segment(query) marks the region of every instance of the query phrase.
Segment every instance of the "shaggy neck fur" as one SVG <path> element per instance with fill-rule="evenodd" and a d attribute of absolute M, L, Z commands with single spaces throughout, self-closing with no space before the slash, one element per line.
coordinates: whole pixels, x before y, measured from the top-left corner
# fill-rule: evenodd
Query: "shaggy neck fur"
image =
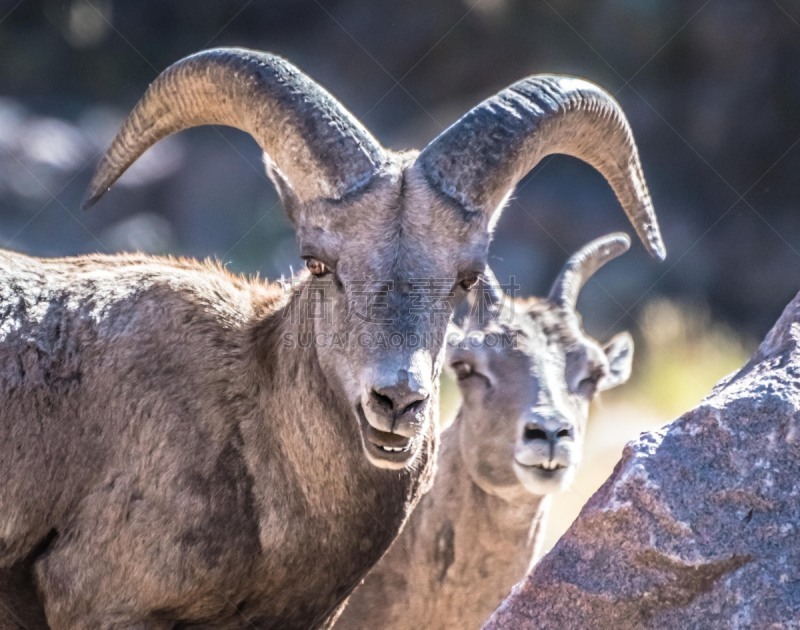
<path fill-rule="evenodd" d="M 443 435 L 435 482 L 432 490 L 423 497 L 399 538 L 351 597 L 336 627 L 342 629 L 369 628 L 414 629 L 423 626 L 433 628 L 478 628 L 508 593 L 513 585 L 522 578 L 532 562 L 540 542 L 544 516 L 548 503 L 547 498 L 530 497 L 524 502 L 513 504 L 481 490 L 469 476 L 459 448 L 459 434 L 464 420 L 461 413 L 453 424 Z"/>
<path fill-rule="evenodd" d="M 431 472 L 434 450 L 431 430 L 413 469 L 385 471 L 367 463 L 352 410 L 332 390 L 316 362 L 314 350 L 284 343 L 286 333 L 298 333 L 310 324 L 289 316 L 279 288 L 234 277 L 212 264 L 139 257 L 97 257 L 52 263 L 0 252 L 0 401 L 0 441 L 12 452 L 26 452 L 26 460 L 0 459 L 0 604 L 7 608 L 18 605 L 19 589 L 36 583 L 37 596 L 53 630 L 84 627 L 312 628 L 329 626 L 342 601 L 395 538 Z"/>
<path fill-rule="evenodd" d="M 296 618 L 298 628 L 329 619 L 339 604 L 390 545 L 418 499 L 420 484 L 429 478 L 434 454 L 432 431 L 427 437 L 423 451 L 411 470 L 391 471 L 376 468 L 365 459 L 361 446 L 361 438 L 350 410 L 328 385 L 314 356 L 314 347 L 296 348 L 286 346 L 286 340 L 312 331 L 306 323 L 292 324 L 286 316 L 291 304 L 259 324 L 257 348 L 273 348 L 269 360 L 282 369 L 277 371 L 261 364 L 258 371 L 262 377 L 262 413 L 270 418 L 271 438 L 280 444 L 280 458 L 260 450 L 258 418 L 242 423 L 245 456 L 252 474 L 273 480 L 256 486 L 255 503 L 261 506 L 260 536 L 262 548 L 273 547 L 256 581 L 274 580 L 276 572 L 289 570 L 284 583 L 271 592 L 269 605 L 282 611 L 278 627 L 289 627 L 292 613 L 319 604 L 321 617 Z M 293 515 L 291 535 L 284 531 L 286 521 L 272 518 L 270 507 L 277 502 Z M 326 603 L 321 594 L 329 591 L 332 583 L 338 584 Z M 286 541 L 275 549 L 274 540 L 282 538 Z"/>

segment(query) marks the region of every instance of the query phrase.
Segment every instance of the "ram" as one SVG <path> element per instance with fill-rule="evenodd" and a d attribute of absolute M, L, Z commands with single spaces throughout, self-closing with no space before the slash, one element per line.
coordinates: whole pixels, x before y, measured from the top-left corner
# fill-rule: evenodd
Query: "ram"
<path fill-rule="evenodd" d="M 634 342 L 626 332 L 618 335 L 602 347 L 584 332 L 575 306 L 580 288 L 597 269 L 629 248 L 629 240 L 625 234 L 615 234 L 593 241 L 571 257 L 547 298 L 506 299 L 495 316 L 485 320 L 472 316 L 462 334 L 453 333 L 447 359 L 458 379 L 464 402 L 453 424 L 443 434 L 434 487 L 422 498 L 398 539 L 355 591 L 336 626 L 345 629 L 381 627 L 394 630 L 424 627 L 478 629 L 534 561 L 549 507 L 549 496 L 570 485 L 583 452 L 589 404 L 598 392 L 624 383 L 629 378 Z"/>
<path fill-rule="evenodd" d="M 214 49 L 183 58 L 158 76 L 131 113 L 98 166 L 87 199 L 92 205 L 151 144 L 174 132 L 204 124 L 231 125 L 252 134 L 263 150 L 268 172 L 295 227 L 308 275 L 287 295 L 279 285 L 232 275 L 216 264 L 138 255 L 98 256 L 50 260 L 0 253 L 0 565 L 7 572 L 28 571 L 52 628 L 171 628 L 176 626 L 305 628 L 330 625 L 343 601 L 394 539 L 433 474 L 436 441 L 434 428 L 445 334 L 450 312 L 484 271 L 492 228 L 510 191 L 544 154 L 556 151 L 586 159 L 606 177 L 650 252 L 660 259 L 665 253 L 629 127 L 614 100 L 594 85 L 572 78 L 532 77 L 481 103 L 417 154 L 386 151 L 334 98 L 288 62 L 270 54 L 242 49 Z M 420 313 L 416 282 L 449 281 L 443 312 Z"/>

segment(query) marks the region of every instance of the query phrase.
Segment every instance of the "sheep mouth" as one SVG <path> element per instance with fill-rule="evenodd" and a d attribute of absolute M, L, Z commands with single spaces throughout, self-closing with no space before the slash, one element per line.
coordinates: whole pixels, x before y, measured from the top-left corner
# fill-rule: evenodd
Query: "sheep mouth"
<path fill-rule="evenodd" d="M 390 468 L 401 467 L 412 457 L 413 439 L 391 432 L 387 432 L 376 429 L 368 422 L 362 406 L 358 404 L 356 410 L 360 426 L 363 446 L 369 459 L 380 466 L 388 463 Z"/>
<path fill-rule="evenodd" d="M 515 459 L 515 464 L 525 471 L 533 473 L 544 478 L 554 478 L 564 473 L 570 466 L 554 461 L 545 461 L 535 464 L 524 464 Z"/>

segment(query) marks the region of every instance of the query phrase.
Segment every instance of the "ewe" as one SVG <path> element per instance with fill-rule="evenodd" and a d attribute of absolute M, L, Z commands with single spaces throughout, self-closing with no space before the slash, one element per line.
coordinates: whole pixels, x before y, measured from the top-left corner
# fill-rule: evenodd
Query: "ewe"
<path fill-rule="evenodd" d="M 437 388 L 449 315 L 484 270 L 492 227 L 515 184 L 546 153 L 562 152 L 587 160 L 606 177 L 651 254 L 662 259 L 664 249 L 628 124 L 613 99 L 597 86 L 572 78 L 531 77 L 480 104 L 418 154 L 387 152 L 334 98 L 288 62 L 269 54 L 241 49 L 215 49 L 180 60 L 156 78 L 114 139 L 90 185 L 89 203 L 94 203 L 149 146 L 171 133 L 206 123 L 229 125 L 248 131 L 263 149 L 269 173 L 296 228 L 300 249 L 310 272 L 288 297 L 278 285 L 232 275 L 214 264 L 132 255 L 47 260 L 0 252 L 0 563 L 0 584 L 35 585 L 51 628 L 172 628 L 177 626 L 305 628 L 330 625 L 346 597 L 394 539 L 432 475 Z M 431 318 L 419 313 L 414 282 L 449 279 L 444 309 Z M 0 592 L 0 610 L 13 610 L 17 595 Z M 374 341 L 398 336 L 411 341 L 388 348 Z M 324 343 L 299 344 L 307 335 Z"/>

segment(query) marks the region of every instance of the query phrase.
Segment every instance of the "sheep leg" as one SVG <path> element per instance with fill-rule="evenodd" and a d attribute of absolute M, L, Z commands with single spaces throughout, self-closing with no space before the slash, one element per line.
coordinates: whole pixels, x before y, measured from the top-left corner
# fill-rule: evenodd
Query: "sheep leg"
<path fill-rule="evenodd" d="M 179 620 L 217 613 L 224 603 L 213 587 L 213 572 L 201 554 L 181 544 L 185 532 L 198 522 L 185 523 L 187 510 L 170 506 L 181 505 L 180 499 L 170 494 L 175 485 L 164 483 L 165 495 L 161 495 L 132 476 L 116 475 L 113 480 L 89 493 L 75 510 L 69 526 L 62 529 L 48 550 L 35 560 L 34 572 L 50 625 L 54 629 L 96 629 L 155 630 L 170 629 Z M 217 574 L 227 576 L 234 561 L 216 566 Z M 204 585 L 186 579 L 187 575 L 208 577 L 210 582 Z"/>
<path fill-rule="evenodd" d="M 170 630 L 177 620 L 165 615 L 153 616 L 163 601 L 150 587 L 141 573 L 126 563 L 115 562 L 113 549 L 102 543 L 96 544 L 79 536 L 76 541 L 65 544 L 60 543 L 51 551 L 36 561 L 35 572 L 48 622 L 53 630 Z M 124 538 L 126 533 L 122 531 L 120 535 Z"/>

